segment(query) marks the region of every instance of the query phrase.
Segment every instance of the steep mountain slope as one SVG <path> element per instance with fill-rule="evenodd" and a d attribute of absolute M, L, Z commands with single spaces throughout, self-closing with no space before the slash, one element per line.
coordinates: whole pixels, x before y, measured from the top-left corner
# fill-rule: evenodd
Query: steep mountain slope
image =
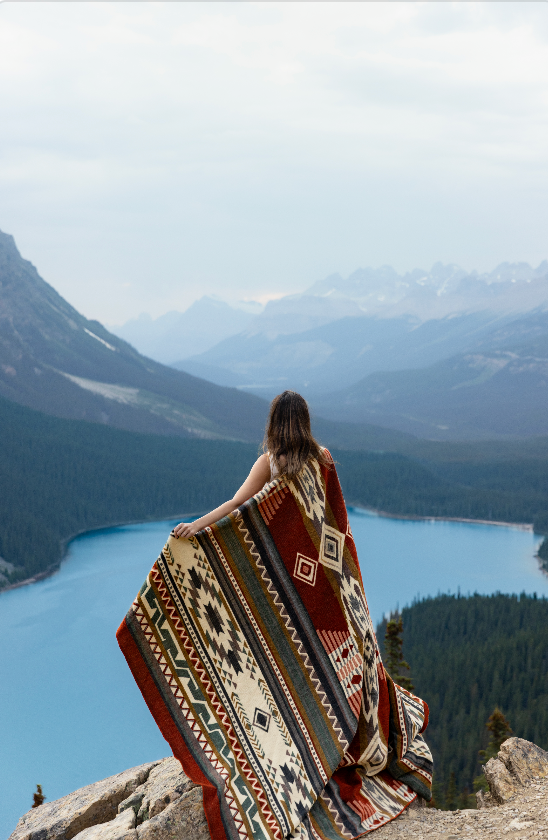
<path fill-rule="evenodd" d="M 127 343 L 108 332 L 100 323 L 84 318 L 41 278 L 31 263 L 22 259 L 11 236 L 0 233 L 0 394 L 9 399 L 57 416 L 89 420 L 131 430 L 188 436 L 258 440 L 262 435 L 268 406 L 257 397 L 229 388 L 224 388 L 164 366 L 142 356 Z"/>
<path fill-rule="evenodd" d="M 548 433 L 548 313 L 539 312 L 505 325 L 478 344 L 472 352 L 458 355 L 423 369 L 371 374 L 353 386 L 314 401 L 313 408 L 323 416 L 357 422 L 371 422 L 433 439 L 486 438 L 496 436 L 519 436 L 542 435 Z"/>

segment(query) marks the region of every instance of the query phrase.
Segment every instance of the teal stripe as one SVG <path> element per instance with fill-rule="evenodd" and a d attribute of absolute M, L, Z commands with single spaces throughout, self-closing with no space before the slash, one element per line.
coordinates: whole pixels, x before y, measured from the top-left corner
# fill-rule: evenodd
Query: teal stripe
<path fill-rule="evenodd" d="M 323 800 L 318 798 L 309 812 L 309 818 L 313 823 L 316 830 L 326 840 L 341 840 L 341 834 L 338 829 L 334 826 L 331 818 Z"/>
<path fill-rule="evenodd" d="M 319 711 L 316 693 L 308 686 L 304 673 L 304 662 L 296 658 L 281 626 L 279 616 L 272 608 L 270 600 L 264 592 L 262 581 L 256 577 L 257 572 L 251 564 L 235 532 L 237 525 L 228 517 L 217 524 L 230 554 L 230 559 L 238 571 L 245 587 L 245 596 L 256 608 L 266 629 L 267 640 L 275 650 L 291 680 L 290 690 L 293 697 L 298 697 L 304 710 L 305 725 L 316 734 L 332 773 L 338 765 L 341 757 L 341 746 L 333 731 L 328 725 Z"/>

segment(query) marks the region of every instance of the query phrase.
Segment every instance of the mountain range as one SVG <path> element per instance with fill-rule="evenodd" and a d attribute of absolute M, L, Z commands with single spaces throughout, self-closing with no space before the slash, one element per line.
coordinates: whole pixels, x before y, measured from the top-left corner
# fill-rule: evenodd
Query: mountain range
<path fill-rule="evenodd" d="M 99 322 L 86 319 L 41 278 L 33 265 L 21 257 L 11 236 L 0 232 L 0 396 L 54 416 L 91 421 L 131 431 L 199 438 L 258 442 L 262 439 L 269 404 L 256 395 L 215 384 L 144 357 L 130 345 L 104 328 Z M 368 448 L 381 449 L 406 440 L 407 435 L 367 424 L 350 424 L 315 418 L 315 432 L 326 445 L 358 449 Z"/>
<path fill-rule="evenodd" d="M 258 315 L 238 310 L 214 299 L 203 298 L 181 316 L 171 312 L 162 325 L 189 343 L 201 323 L 217 323 L 217 337 L 237 326 L 233 313 L 248 327 L 177 365 L 180 370 L 148 358 L 97 322 L 84 318 L 37 274 L 35 267 L 21 257 L 11 236 L 0 233 L 0 394 L 6 398 L 58 416 L 89 420 L 135 431 L 248 441 L 260 441 L 267 412 L 267 399 L 287 387 L 304 392 L 315 415 L 315 431 L 328 445 L 354 449 L 391 447 L 399 434 L 434 439 L 480 439 L 548 434 L 548 265 L 504 264 L 489 275 L 467 274 L 455 266 L 435 266 L 429 274 L 417 271 L 401 276 L 391 268 L 356 272 L 345 280 L 335 274 L 301 294 L 270 301 Z M 433 305 L 442 299 L 445 310 L 437 317 L 420 317 L 415 306 L 421 295 Z M 466 299 L 468 309 L 450 309 Z"/>
<path fill-rule="evenodd" d="M 534 269 L 525 263 L 501 265 L 489 274 L 468 274 L 456 266 L 436 264 L 428 274 L 417 270 L 401 277 L 391 268 L 359 270 L 346 279 L 334 274 L 305 292 L 269 303 L 246 330 L 181 363 L 176 366 L 217 383 L 225 382 L 268 398 L 287 387 L 304 392 L 317 415 L 339 421 L 374 424 L 433 439 L 461 439 L 544 434 L 548 433 L 547 390 L 548 355 L 542 342 L 548 338 L 548 261 Z"/>
<path fill-rule="evenodd" d="M 430 366 L 420 369 L 372 373 L 353 385 L 312 400 L 312 408 L 322 416 L 341 418 L 355 422 L 369 422 L 410 433 L 427 439 L 486 439 L 498 437 L 523 437 L 547 434 L 548 430 L 548 312 L 536 312 L 527 317 L 507 324 L 477 343 L 471 352 L 456 355 Z"/>

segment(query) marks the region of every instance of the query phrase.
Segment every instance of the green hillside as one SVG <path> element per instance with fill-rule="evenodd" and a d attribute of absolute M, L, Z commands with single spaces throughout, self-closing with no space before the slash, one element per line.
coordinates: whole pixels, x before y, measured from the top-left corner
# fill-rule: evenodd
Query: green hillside
<path fill-rule="evenodd" d="M 410 665 L 415 692 L 429 703 L 430 717 L 427 740 L 434 753 L 436 787 L 442 798 L 452 772 L 456 773 L 457 791 L 472 790 L 474 777 L 481 772 L 477 751 L 487 746 L 486 721 L 497 705 L 509 721 L 515 735 L 531 741 L 548 750 L 548 600 L 535 597 L 497 594 L 492 596 L 459 597 L 446 595 L 420 601 L 402 611 L 404 631 L 404 658 Z M 379 640 L 383 639 L 384 629 L 382 625 L 378 630 Z"/>
<path fill-rule="evenodd" d="M 3 501 L 0 513 L 0 556 L 20 567 L 14 574 L 17 579 L 41 572 L 58 563 L 61 557 L 61 543 L 79 531 L 120 522 L 161 518 L 209 508 L 229 498 L 245 476 L 257 450 L 256 445 L 137 434 L 95 424 L 51 417 L 0 399 L 0 495 Z"/>
<path fill-rule="evenodd" d="M 244 479 L 257 454 L 256 444 L 139 434 L 93 423 L 52 417 L 0 398 L 0 556 L 17 566 L 13 580 L 43 572 L 60 561 L 63 543 L 77 532 L 116 523 L 160 518 L 209 509 L 230 497 Z M 539 533 L 548 533 L 548 457 L 542 457 L 541 445 L 525 457 L 513 451 L 497 460 L 492 456 L 469 458 L 469 452 L 452 451 L 447 443 L 441 451 L 416 441 L 418 458 L 396 452 L 364 452 L 333 449 L 347 503 L 359 504 L 398 515 L 456 517 L 534 522 Z"/>

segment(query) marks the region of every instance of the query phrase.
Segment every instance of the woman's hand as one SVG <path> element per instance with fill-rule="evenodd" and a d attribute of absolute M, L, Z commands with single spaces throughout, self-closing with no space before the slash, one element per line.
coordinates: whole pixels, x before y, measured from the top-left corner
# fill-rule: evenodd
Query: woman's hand
<path fill-rule="evenodd" d="M 194 522 L 190 523 L 179 523 L 173 530 L 176 537 L 178 538 L 180 537 L 189 538 L 195 535 L 199 529 Z"/>
<path fill-rule="evenodd" d="M 212 524 L 233 511 L 258 492 L 270 478 L 270 466 L 268 456 L 264 453 L 257 460 L 252 468 L 248 477 L 232 499 L 226 502 L 214 510 L 191 523 L 180 523 L 172 530 L 177 539 L 181 537 L 188 538 L 193 536 L 200 530 Z"/>

